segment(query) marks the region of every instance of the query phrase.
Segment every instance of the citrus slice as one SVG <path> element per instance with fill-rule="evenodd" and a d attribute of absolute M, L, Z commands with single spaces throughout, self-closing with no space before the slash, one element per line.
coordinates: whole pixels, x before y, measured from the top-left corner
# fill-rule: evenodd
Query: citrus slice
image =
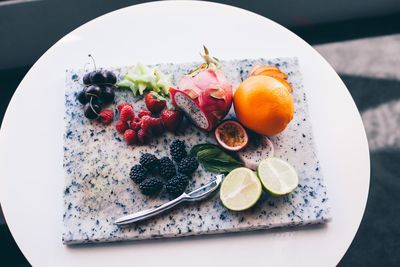
<path fill-rule="evenodd" d="M 257 169 L 260 180 L 266 190 L 273 195 L 280 196 L 288 194 L 296 188 L 298 184 L 298 177 L 296 172 L 294 168 L 290 164 L 285 161 L 275 157 L 271 157 L 261 161 Z"/>
<path fill-rule="evenodd" d="M 224 206 L 229 209 L 235 211 L 240 211 L 245 210 L 253 206 L 257 202 L 261 195 L 262 191 L 262 186 L 256 174 L 251 170 L 247 168 L 241 167 L 230 172 L 224 179 L 221 186 L 220 193 L 220 198 Z"/>
<path fill-rule="evenodd" d="M 272 77 L 278 81 L 282 83 L 283 86 L 287 89 L 289 93 L 293 93 L 293 89 L 291 85 L 284 79 L 280 77 L 276 76 L 270 76 Z"/>

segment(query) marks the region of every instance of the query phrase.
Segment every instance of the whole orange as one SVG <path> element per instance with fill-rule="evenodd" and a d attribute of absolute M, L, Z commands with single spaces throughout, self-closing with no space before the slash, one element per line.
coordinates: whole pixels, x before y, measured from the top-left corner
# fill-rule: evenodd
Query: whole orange
<path fill-rule="evenodd" d="M 268 135 L 275 135 L 283 131 L 292 119 L 294 114 L 294 105 L 292 97 L 285 85 L 275 78 L 267 76 L 251 76 L 241 83 L 234 94 L 233 102 L 236 115 L 238 119 L 243 125 L 259 134 Z"/>

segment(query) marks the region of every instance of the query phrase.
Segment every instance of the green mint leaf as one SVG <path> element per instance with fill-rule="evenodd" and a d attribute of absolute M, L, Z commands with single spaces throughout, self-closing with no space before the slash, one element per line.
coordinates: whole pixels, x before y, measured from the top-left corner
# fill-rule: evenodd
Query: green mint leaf
<path fill-rule="evenodd" d="M 216 145 L 212 144 L 200 144 L 195 146 L 191 149 L 190 154 L 197 157 L 200 163 L 201 163 L 205 170 L 216 173 L 228 173 L 234 169 L 245 165 L 242 162 L 234 158 L 233 156 L 226 152 Z"/>

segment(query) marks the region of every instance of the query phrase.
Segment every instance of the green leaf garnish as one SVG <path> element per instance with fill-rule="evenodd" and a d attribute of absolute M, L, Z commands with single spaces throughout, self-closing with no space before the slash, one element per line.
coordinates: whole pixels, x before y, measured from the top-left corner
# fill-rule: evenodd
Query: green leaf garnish
<path fill-rule="evenodd" d="M 245 166 L 244 164 L 230 154 L 226 152 L 216 145 L 212 144 L 199 144 L 191 148 L 190 155 L 196 156 L 203 167 L 207 171 L 217 173 L 228 173 L 234 169 Z"/>

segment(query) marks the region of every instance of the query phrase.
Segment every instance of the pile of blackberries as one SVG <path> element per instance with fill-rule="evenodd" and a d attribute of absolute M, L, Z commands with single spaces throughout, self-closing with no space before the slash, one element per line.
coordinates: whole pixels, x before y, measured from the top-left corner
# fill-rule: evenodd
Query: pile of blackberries
<path fill-rule="evenodd" d="M 170 153 L 173 159 L 166 157 L 159 159 L 154 155 L 149 153 L 145 153 L 141 155 L 139 163 L 133 166 L 130 171 L 130 177 L 135 183 L 139 184 L 140 191 L 145 195 L 151 196 L 156 195 L 165 187 L 167 193 L 174 197 L 177 197 L 185 191 L 189 183 L 190 176 L 197 170 L 199 163 L 195 157 L 187 155 L 185 143 L 179 140 L 174 140 L 170 146 Z M 156 177 L 147 178 L 150 173 L 154 175 L 159 174 L 160 178 Z"/>

